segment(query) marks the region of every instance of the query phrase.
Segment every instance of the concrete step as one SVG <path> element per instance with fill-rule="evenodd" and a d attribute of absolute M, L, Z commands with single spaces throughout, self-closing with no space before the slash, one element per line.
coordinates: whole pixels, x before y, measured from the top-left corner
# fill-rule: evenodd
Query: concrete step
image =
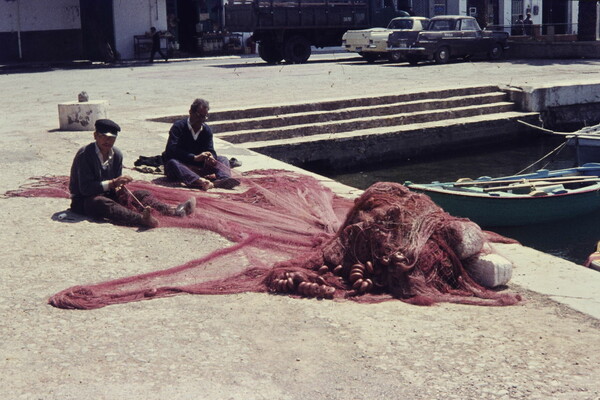
<path fill-rule="evenodd" d="M 264 116 L 211 122 L 211 126 L 214 132 L 221 132 L 229 134 L 235 131 L 244 131 L 284 127 L 290 127 L 295 125 L 324 123 L 332 121 L 337 121 L 370 117 L 408 113 L 414 113 L 427 110 L 444 109 L 502 102 L 508 100 L 508 95 L 501 91 L 492 91 L 494 92 L 455 96 L 443 98 L 425 99 L 380 104 L 355 106 L 342 108 L 334 110 L 322 110 Z"/>
<path fill-rule="evenodd" d="M 439 99 L 457 96 L 466 96 L 500 91 L 498 86 L 485 86 L 469 87 L 417 93 L 409 93 L 394 95 L 387 95 L 374 97 L 347 99 L 342 99 L 311 103 L 307 103 L 284 105 L 274 105 L 244 109 L 238 109 L 215 111 L 210 111 L 211 125 L 220 121 L 227 121 L 251 118 L 258 118 L 268 116 L 321 111 L 328 111 L 346 108 L 371 106 L 414 101 L 418 100 L 433 99 Z M 164 119 L 164 122 L 172 122 L 186 116 L 175 116 Z"/>
<path fill-rule="evenodd" d="M 485 114 L 493 114 L 514 111 L 515 105 L 511 102 L 497 102 L 495 103 L 419 111 L 387 115 L 379 115 L 354 118 L 341 120 L 325 121 L 318 123 L 309 123 L 265 129 L 254 129 L 220 134 L 216 136 L 232 143 L 239 143 L 285 139 L 305 136 L 325 134 L 332 136 L 342 136 L 349 132 L 385 127 L 396 127 L 435 121 L 440 123 L 445 120 L 469 117 Z"/>
<path fill-rule="evenodd" d="M 355 166 L 364 163 L 397 161 L 402 159 L 446 153 L 453 151 L 506 142 L 533 133 L 517 120 L 535 123 L 539 117 L 538 113 L 511 111 L 449 119 L 440 121 L 423 122 L 416 124 L 371 128 L 338 132 L 333 139 L 331 134 L 327 133 L 300 137 L 242 143 L 241 146 L 292 164 L 306 167 L 315 166 L 322 168 L 337 169 L 346 164 Z"/>

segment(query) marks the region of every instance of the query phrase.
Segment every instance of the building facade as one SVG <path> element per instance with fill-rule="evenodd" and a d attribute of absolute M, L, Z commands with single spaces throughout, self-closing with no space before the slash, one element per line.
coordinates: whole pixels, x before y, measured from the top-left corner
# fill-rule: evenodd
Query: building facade
<path fill-rule="evenodd" d="M 164 0 L 5 0 L 0 2 L 0 62 L 23 61 L 47 61 L 83 59 L 104 61 L 118 55 L 123 59 L 130 59 L 134 57 L 134 35 L 142 35 L 154 26 L 159 30 L 166 30 L 167 26 L 166 4 Z"/>
<path fill-rule="evenodd" d="M 0 0 L 0 62 L 72 60 L 81 59 L 91 60 L 132 59 L 138 55 L 135 50 L 135 36 L 144 35 L 153 25 L 160 31 L 169 31 L 178 47 L 192 53 L 197 50 L 198 38 L 203 35 L 225 31 L 223 0 L 4 0 Z M 398 9 L 411 9 L 417 15 L 429 17 L 437 15 L 471 15 L 477 18 L 481 26 L 510 32 L 520 15 L 524 16 L 529 12 L 541 35 L 578 33 L 578 20 L 588 21 L 578 18 L 579 1 L 550 0 L 380 0 L 393 2 Z M 598 38 L 598 17 L 588 22 Z"/>

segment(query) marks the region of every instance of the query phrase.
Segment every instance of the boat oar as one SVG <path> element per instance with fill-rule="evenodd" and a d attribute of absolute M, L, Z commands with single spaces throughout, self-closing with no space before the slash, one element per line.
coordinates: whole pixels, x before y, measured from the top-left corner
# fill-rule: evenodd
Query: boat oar
<path fill-rule="evenodd" d="M 484 192 L 496 191 L 501 190 L 523 188 L 530 187 L 534 188 L 536 187 L 551 186 L 557 184 L 561 182 L 550 182 L 546 183 L 540 182 L 535 182 L 531 183 L 524 183 L 515 185 L 486 188 L 483 189 Z M 596 182 L 600 181 L 600 178 L 591 178 L 593 179 L 588 179 L 574 180 L 566 182 L 570 184 L 575 183 L 587 183 Z"/>
<path fill-rule="evenodd" d="M 473 186 L 498 184 L 513 183 L 519 183 L 525 181 L 529 182 L 546 181 L 554 181 L 558 183 L 563 182 L 569 183 L 569 181 L 581 179 L 585 179 L 600 178 L 599 176 L 583 176 L 580 175 L 576 176 L 553 177 L 543 178 L 522 178 L 511 180 L 482 181 L 460 182 L 454 183 L 454 186 Z"/>

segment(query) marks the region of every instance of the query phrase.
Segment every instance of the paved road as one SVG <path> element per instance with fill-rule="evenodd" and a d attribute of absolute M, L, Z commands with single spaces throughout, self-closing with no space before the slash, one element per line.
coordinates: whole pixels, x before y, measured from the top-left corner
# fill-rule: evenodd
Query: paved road
<path fill-rule="evenodd" d="M 174 229 L 143 231 L 92 222 L 62 223 L 50 218 L 68 207 L 66 200 L 2 198 L 0 204 L 3 217 L 0 232 L 0 338 L 0 399 L 301 399 L 600 399 L 600 383 L 596 372 L 600 357 L 600 322 L 552 300 L 579 302 L 584 311 L 600 297 L 578 289 L 583 281 L 592 292 L 599 275 L 566 262 L 517 246 L 500 246 L 499 251 L 517 262 L 511 290 L 520 291 L 529 301 L 517 307 L 489 308 L 443 304 L 432 307 L 415 307 L 397 301 L 374 305 L 298 299 L 252 293 L 229 296 L 183 296 L 115 306 L 84 312 L 59 310 L 46 305 L 47 297 L 71 285 L 108 280 L 177 265 L 228 245 L 217 235 Z M 267 65 L 252 57 L 210 59 L 108 68 L 25 70 L 0 75 L 2 113 L 0 117 L 0 192 L 16 188 L 33 176 L 48 174 L 66 175 L 75 150 L 91 140 L 91 132 L 58 132 L 57 103 L 76 100 L 78 92 L 86 90 L 92 99 L 110 101 L 110 116 L 124 127 L 118 141 L 129 165 L 139 155 L 153 155 L 163 150 L 168 126 L 147 119 L 185 113 L 194 97 L 207 97 L 214 110 L 417 91 L 448 87 L 496 84 L 518 86 L 600 82 L 600 61 L 522 61 L 462 63 L 413 67 L 403 64 L 368 64 L 342 53 L 316 55 L 305 65 Z M 279 163 L 220 142 L 219 152 L 243 159 L 244 169 L 283 166 Z"/>

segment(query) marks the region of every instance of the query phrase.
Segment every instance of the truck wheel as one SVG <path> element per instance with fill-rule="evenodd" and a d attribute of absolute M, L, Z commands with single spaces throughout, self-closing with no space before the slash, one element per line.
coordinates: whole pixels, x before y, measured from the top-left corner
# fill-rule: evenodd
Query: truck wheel
<path fill-rule="evenodd" d="M 284 58 L 277 44 L 270 42 L 260 42 L 258 51 L 261 58 L 266 62 L 270 64 L 275 64 L 279 62 Z"/>
<path fill-rule="evenodd" d="M 388 59 L 390 62 L 397 63 L 403 60 L 403 56 L 401 52 L 397 51 L 393 51 L 393 52 L 388 53 Z"/>
<path fill-rule="evenodd" d="M 498 60 L 502 58 L 503 54 L 503 48 L 501 44 L 497 43 L 491 48 L 491 49 L 488 54 L 488 58 L 492 60 Z"/>
<path fill-rule="evenodd" d="M 441 47 L 435 52 L 434 57 L 435 62 L 439 64 L 445 64 L 449 62 L 450 54 L 448 47 Z"/>
<path fill-rule="evenodd" d="M 305 38 L 301 36 L 294 36 L 285 42 L 284 49 L 284 56 L 285 60 L 289 63 L 298 64 L 305 63 L 309 58 L 311 54 L 311 46 L 309 41 Z"/>

